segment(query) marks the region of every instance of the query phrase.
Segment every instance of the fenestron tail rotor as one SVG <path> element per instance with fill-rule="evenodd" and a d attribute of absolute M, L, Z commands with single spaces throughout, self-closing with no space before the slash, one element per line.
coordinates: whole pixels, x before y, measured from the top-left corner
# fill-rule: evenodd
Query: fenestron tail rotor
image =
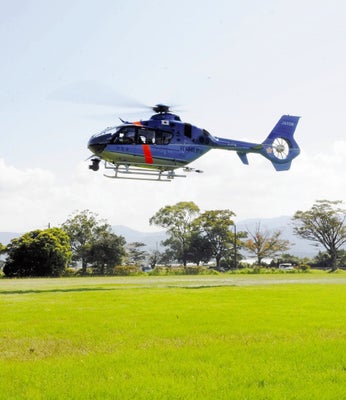
<path fill-rule="evenodd" d="M 279 138 L 274 139 L 274 140 L 272 144 L 273 153 L 275 157 L 281 160 L 286 160 L 289 154 L 289 143 L 283 138 L 277 137 Z"/>

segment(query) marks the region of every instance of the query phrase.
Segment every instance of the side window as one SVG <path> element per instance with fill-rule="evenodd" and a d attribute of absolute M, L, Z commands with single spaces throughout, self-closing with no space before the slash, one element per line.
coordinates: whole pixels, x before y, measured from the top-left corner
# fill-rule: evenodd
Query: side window
<path fill-rule="evenodd" d="M 117 144 L 151 144 L 164 145 L 169 144 L 174 134 L 168 132 L 162 131 L 145 128 L 139 128 L 132 126 L 127 126 L 122 128 L 112 136 L 112 143 Z"/>
<path fill-rule="evenodd" d="M 138 129 L 137 143 L 142 144 L 154 144 L 156 143 L 155 132 L 154 130 L 145 128 L 140 128 L 142 129 Z"/>
<path fill-rule="evenodd" d="M 113 136 L 112 143 L 117 144 L 132 144 L 136 143 L 136 128 L 134 127 L 126 127 L 124 128 L 123 128 Z"/>
<path fill-rule="evenodd" d="M 136 131 L 132 127 L 128 129 L 129 130 L 125 133 L 125 137 L 124 140 L 125 144 L 132 144 L 136 143 Z"/>
<path fill-rule="evenodd" d="M 154 143 L 164 145 L 169 144 L 174 134 L 162 131 L 157 131 L 156 134 L 156 142 Z"/>

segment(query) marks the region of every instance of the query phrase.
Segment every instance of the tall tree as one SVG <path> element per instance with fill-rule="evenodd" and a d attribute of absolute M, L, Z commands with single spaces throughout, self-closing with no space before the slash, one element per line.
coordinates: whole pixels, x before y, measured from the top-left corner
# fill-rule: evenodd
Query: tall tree
<path fill-rule="evenodd" d="M 290 243 L 288 240 L 282 239 L 282 233 L 279 229 L 272 232 L 268 230 L 261 230 L 261 226 L 260 221 L 255 227 L 254 231 L 248 231 L 248 239 L 244 242 L 244 246 L 250 254 L 254 254 L 257 258 L 257 263 L 260 265 L 263 259 L 273 257 L 280 253 L 286 252 L 290 247 Z"/>
<path fill-rule="evenodd" d="M 70 261 L 72 253 L 68 235 L 61 228 L 50 228 L 45 230 L 34 230 L 23 235 L 19 238 L 13 239 L 7 247 L 6 251 L 8 256 L 3 270 L 5 275 L 11 277 L 46 276 L 60 276 Z"/>
<path fill-rule="evenodd" d="M 146 250 L 142 249 L 145 245 L 145 243 L 139 242 L 131 242 L 133 243 L 128 243 L 127 247 L 126 245 L 126 250 L 128 261 L 131 264 L 138 264 L 142 262 L 148 254 Z"/>
<path fill-rule="evenodd" d="M 76 212 L 62 224 L 62 228 L 66 231 L 70 238 L 73 255 L 73 260 L 80 260 L 82 263 L 82 274 L 86 273 L 87 264 L 93 242 L 104 235 L 110 233 L 111 229 L 110 225 L 106 223 L 106 221 L 97 219 L 97 215 L 88 210 L 80 211 Z"/>
<path fill-rule="evenodd" d="M 199 232 L 196 232 L 191 236 L 190 245 L 188 253 L 188 261 L 192 262 L 198 265 L 202 262 L 206 263 L 212 258 L 213 254 L 213 249 L 212 245 L 208 239 Z"/>
<path fill-rule="evenodd" d="M 115 266 L 121 263 L 123 258 L 125 255 L 125 249 L 124 247 L 126 242 L 124 238 L 108 231 L 102 231 L 99 235 L 95 236 L 92 241 L 89 248 L 89 253 L 87 259 L 92 265 L 92 267 L 96 273 L 103 275 L 106 274 L 112 274 Z"/>
<path fill-rule="evenodd" d="M 148 255 L 148 262 L 151 268 L 153 269 L 159 261 L 161 257 L 161 254 L 159 250 L 152 250 Z"/>
<path fill-rule="evenodd" d="M 204 238 L 208 241 L 211 249 L 211 255 L 216 259 L 216 267 L 220 268 L 220 260 L 233 248 L 235 239 L 234 234 L 231 229 L 234 225 L 234 221 L 231 219 L 236 215 L 233 211 L 225 209 L 227 210 L 211 210 L 203 212 L 195 221 L 195 225 L 199 230 Z"/>
<path fill-rule="evenodd" d="M 160 209 L 149 221 L 151 225 L 154 224 L 166 228 L 169 238 L 163 242 L 164 245 L 169 247 L 174 250 L 177 259 L 186 265 L 188 258 L 189 249 L 192 236 L 196 228 L 193 222 L 195 218 L 199 213 L 199 207 L 193 202 L 180 202 L 172 206 L 166 206 Z"/>
<path fill-rule="evenodd" d="M 346 225 L 345 227 L 346 210 L 340 207 L 343 202 L 339 200 L 334 201 L 324 200 L 317 200 L 309 211 L 298 211 L 294 214 L 293 221 L 295 225 L 294 230 L 295 234 L 305 239 L 321 244 L 325 249 L 330 257 L 331 269 L 334 272 L 337 268 L 337 261 L 338 251 L 346 242 Z"/>

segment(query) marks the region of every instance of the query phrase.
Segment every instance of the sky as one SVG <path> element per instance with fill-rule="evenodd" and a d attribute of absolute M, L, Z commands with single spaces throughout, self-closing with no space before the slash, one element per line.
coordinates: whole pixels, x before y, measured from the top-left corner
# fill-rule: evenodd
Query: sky
<path fill-rule="evenodd" d="M 346 4 L 344 0 L 241 0 L 177 0 L 173 2 L 153 0 L 62 0 L 49 2 L 42 0 L 0 0 L 0 80 L 0 232 L 20 232 L 60 225 L 74 212 L 88 209 L 113 225 L 125 225 L 140 231 L 160 230 L 149 225 L 149 219 L 162 207 L 184 201 L 194 201 L 202 210 L 229 209 L 236 213 L 235 221 L 293 215 L 296 210 L 308 210 L 317 199 L 346 200 L 346 155 L 345 119 L 346 89 Z M 150 118 L 150 114 L 141 105 L 153 105 L 159 103 L 175 105 L 182 120 L 206 129 L 216 136 L 261 143 L 283 113 L 301 117 L 294 137 L 302 150 L 289 171 L 276 172 L 269 161 L 258 155 L 249 155 L 250 166 L 243 165 L 235 153 L 214 149 L 190 165 L 202 170 L 204 174 L 191 174 L 168 183 L 106 179 L 101 170 L 96 173 L 88 169 L 90 153 L 87 148 L 88 138 L 106 127 L 120 124 L 119 117 L 134 120 Z"/>

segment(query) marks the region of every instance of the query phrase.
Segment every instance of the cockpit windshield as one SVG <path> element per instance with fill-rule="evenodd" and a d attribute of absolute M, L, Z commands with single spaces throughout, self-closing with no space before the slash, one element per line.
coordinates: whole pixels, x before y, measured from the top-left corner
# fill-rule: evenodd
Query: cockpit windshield
<path fill-rule="evenodd" d="M 92 137 L 94 138 L 108 134 L 112 135 L 112 134 L 116 132 L 120 127 L 108 127 L 106 128 L 102 131 L 93 135 Z"/>

